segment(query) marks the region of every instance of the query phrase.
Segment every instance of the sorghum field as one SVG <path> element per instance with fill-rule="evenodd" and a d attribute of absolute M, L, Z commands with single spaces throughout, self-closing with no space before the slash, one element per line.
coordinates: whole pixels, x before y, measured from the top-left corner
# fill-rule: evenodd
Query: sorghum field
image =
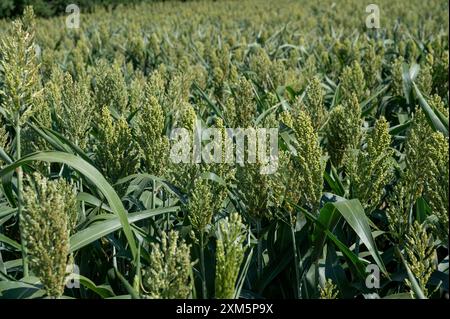
<path fill-rule="evenodd" d="M 448 2 L 443 0 L 421 1 L 378 0 L 379 28 L 368 28 L 365 1 L 226 0 L 222 1 L 168 1 L 93 8 L 80 14 L 79 28 L 67 27 L 68 13 L 48 18 L 37 17 L 30 6 L 20 15 L 0 21 L 0 298 L 260 298 L 338 299 L 389 298 L 448 298 L 449 175 Z M 175 163 L 171 157 L 173 128 L 182 128 L 194 138 L 201 128 L 215 128 L 224 135 L 213 143 L 221 151 L 226 144 L 226 128 L 277 128 L 278 166 L 273 174 L 262 174 L 260 157 L 252 163 L 204 162 Z M 189 139 L 183 145 L 190 156 L 194 148 Z"/>

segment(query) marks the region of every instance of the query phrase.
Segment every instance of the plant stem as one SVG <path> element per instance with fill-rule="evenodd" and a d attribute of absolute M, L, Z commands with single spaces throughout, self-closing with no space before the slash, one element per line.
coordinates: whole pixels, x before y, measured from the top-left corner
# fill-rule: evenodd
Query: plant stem
<path fill-rule="evenodd" d="M 152 209 L 155 209 L 156 193 L 156 189 L 155 191 L 156 185 L 156 183 L 154 179 L 152 181 L 152 200 L 151 205 Z"/>
<path fill-rule="evenodd" d="M 165 190 L 163 188 L 162 190 L 163 206 L 163 208 L 166 207 L 166 200 L 168 201 L 167 195 Z M 171 230 L 170 229 L 170 213 L 167 213 L 166 217 L 167 227 L 167 231 Z"/>
<path fill-rule="evenodd" d="M 261 220 L 258 218 L 257 222 L 256 220 L 257 236 L 257 276 L 258 280 L 261 279 L 263 266 L 262 263 L 262 247 L 261 228 Z"/>
<path fill-rule="evenodd" d="M 295 234 L 295 224 L 293 224 L 293 221 L 291 216 L 291 229 L 292 241 L 294 257 L 294 262 L 296 281 L 296 289 L 297 299 L 301 299 L 301 293 L 299 267 L 299 261 L 298 257 L 296 241 Z"/>
<path fill-rule="evenodd" d="M 199 244 L 200 250 L 199 254 L 200 256 L 200 261 L 202 285 L 202 295 L 203 299 L 207 299 L 207 293 L 205 268 L 204 257 L 204 236 L 203 232 L 201 232 L 200 237 L 200 246 Z"/>
<path fill-rule="evenodd" d="M 85 202 L 83 201 L 81 201 L 81 214 L 82 216 L 81 221 L 84 222 L 86 218 Z M 83 182 L 81 177 L 80 175 L 79 184 L 79 188 L 80 192 L 83 192 Z"/>
<path fill-rule="evenodd" d="M 18 206 L 19 226 L 21 245 L 22 254 L 23 276 L 25 277 L 29 276 L 29 270 L 27 256 L 27 252 L 25 243 L 24 232 L 22 228 L 23 227 L 22 223 L 23 219 L 22 204 L 23 201 L 22 196 L 22 180 L 23 174 L 21 165 L 16 169 L 17 175 L 17 190 Z M 18 161 L 21 157 L 21 127 L 17 123 L 15 128 L 16 134 L 16 155 Z"/>

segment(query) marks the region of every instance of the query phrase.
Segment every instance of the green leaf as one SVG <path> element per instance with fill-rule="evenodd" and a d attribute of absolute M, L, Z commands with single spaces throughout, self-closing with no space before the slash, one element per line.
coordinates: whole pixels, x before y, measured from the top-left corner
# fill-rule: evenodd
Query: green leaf
<path fill-rule="evenodd" d="M 64 152 L 72 153 L 81 157 L 86 161 L 91 164 L 93 164 L 90 158 L 86 154 L 80 147 L 73 143 L 67 138 L 61 134 L 57 132 L 47 128 L 43 127 L 37 127 L 36 125 L 29 123 L 29 124 L 37 133 L 58 150 Z"/>
<path fill-rule="evenodd" d="M 324 230 L 327 235 L 339 249 L 348 259 L 355 268 L 356 271 L 361 278 L 365 278 L 366 273 L 365 268 L 365 266 L 362 260 L 355 254 L 343 243 L 333 234 L 328 230 Z"/>
<path fill-rule="evenodd" d="M 369 225 L 369 221 L 361 205 L 358 200 L 355 199 L 351 200 L 343 200 L 331 203 L 326 203 L 320 211 L 317 223 L 322 226 L 315 229 L 313 236 L 315 243 L 314 252 L 313 254 L 314 258 L 318 258 L 321 253 L 326 241 L 327 236 L 337 244 L 337 243 L 330 235 L 338 221 L 340 216 L 342 216 L 366 246 L 377 264 L 384 273 L 389 276 L 386 270 L 383 262 L 376 247 Z M 339 248 L 342 248 L 340 244 L 338 244 Z"/>
<path fill-rule="evenodd" d="M 73 252 L 93 242 L 98 239 L 107 235 L 121 228 L 122 226 L 120 219 L 118 217 L 114 217 L 94 224 L 74 234 L 70 239 L 70 251 Z M 128 222 L 133 223 L 154 216 L 170 212 L 178 211 L 179 206 L 172 206 L 174 207 L 160 208 L 152 210 L 147 210 L 135 213 L 128 214 Z"/>
<path fill-rule="evenodd" d="M 416 279 L 410 269 L 402 254 L 398 248 L 399 247 L 395 247 L 395 251 L 397 255 L 401 260 L 406 270 L 408 278 L 410 282 L 414 293 L 418 300 L 419 299 L 427 299 L 427 298 L 420 287 Z"/>
<path fill-rule="evenodd" d="M 131 295 L 132 299 L 140 299 L 139 293 L 136 291 L 116 268 L 114 268 L 115 274 L 119 279 L 125 287 L 125 288 L 130 295 Z"/>
<path fill-rule="evenodd" d="M 0 298 L 9 299 L 18 299 L 33 298 L 37 298 L 45 296 L 46 292 L 42 289 L 42 285 L 39 284 L 39 279 L 35 277 L 28 277 L 22 279 L 19 281 L 0 281 Z"/>
<path fill-rule="evenodd" d="M 11 239 L 3 234 L 0 233 L 0 242 L 3 242 L 16 249 L 20 251 L 21 249 L 21 245 L 15 241 Z"/>
<path fill-rule="evenodd" d="M 107 206 L 104 202 L 92 195 L 84 192 L 80 192 L 79 194 L 78 192 L 77 198 L 79 201 L 83 201 L 94 206 L 102 209 L 106 211 L 111 212 L 113 213 L 112 209 Z"/>
<path fill-rule="evenodd" d="M 426 202 L 423 197 L 419 197 L 416 202 L 416 219 L 419 223 L 423 223 L 427 217 L 428 213 L 430 210 Z"/>
<path fill-rule="evenodd" d="M 93 166 L 81 158 L 71 154 L 59 152 L 45 151 L 47 152 L 39 152 L 30 154 L 15 162 L 3 168 L 0 172 L 0 176 L 2 177 L 10 174 L 18 167 L 34 161 L 56 162 L 65 164 L 75 169 L 87 178 L 90 179 L 106 198 L 111 208 L 118 217 L 131 250 L 133 257 L 137 254 L 137 249 L 136 242 L 134 237 L 127 217 L 127 213 L 119 197 L 112 187 L 98 170 Z"/>
<path fill-rule="evenodd" d="M 326 241 L 320 238 L 326 235 L 339 249 L 350 262 L 356 272 L 361 278 L 364 278 L 366 274 L 365 269 L 365 263 L 369 263 L 356 255 L 343 243 L 324 225 L 311 213 L 294 204 L 298 208 L 304 213 L 306 218 L 315 224 L 316 224 L 315 234 L 313 234 L 313 238 L 316 242 L 312 254 L 312 259 L 317 260 L 319 256 L 319 252 L 323 251 L 323 245 L 320 247 L 320 243 L 325 243 Z M 331 212 L 332 218 L 334 220 L 335 212 L 326 207 L 327 213 Z M 327 225 L 331 225 L 334 223 L 332 222 Z"/>
<path fill-rule="evenodd" d="M 393 136 L 397 135 L 403 132 L 408 129 L 411 125 L 412 122 L 410 120 L 403 123 L 389 128 L 389 134 Z"/>
<path fill-rule="evenodd" d="M 204 100 L 211 108 L 214 112 L 216 114 L 220 117 L 225 120 L 222 113 L 216 105 L 200 87 L 194 82 L 193 85 L 194 90 L 198 92 L 201 98 L 205 99 Z"/>
<path fill-rule="evenodd" d="M 369 115 L 370 113 L 377 105 L 376 103 L 372 103 L 368 108 L 367 106 L 370 102 L 383 93 L 387 90 L 388 86 L 386 84 L 385 86 L 381 86 L 377 91 L 364 101 L 360 104 L 362 111 L 362 115 L 363 117 Z"/>
<path fill-rule="evenodd" d="M 356 233 L 361 240 L 365 245 L 371 254 L 377 264 L 385 275 L 389 277 L 388 273 L 382 260 L 378 250 L 375 244 L 369 225 L 368 219 L 360 202 L 356 199 L 351 199 L 353 200 L 348 200 L 330 203 L 326 205 L 333 205 L 341 214 L 347 222 L 352 228 Z"/>
<path fill-rule="evenodd" d="M 402 67 L 402 77 L 403 81 L 402 82 L 403 88 L 403 92 L 406 100 L 408 104 L 412 104 L 411 103 L 413 99 L 412 90 L 412 82 L 410 68 L 408 64 L 403 62 Z M 412 65 L 414 66 L 411 66 L 411 69 L 417 69 L 416 65 Z"/>
<path fill-rule="evenodd" d="M 8 164 L 12 163 L 12 159 L 9 156 L 4 150 L 1 146 L 0 149 L 0 159 L 1 159 Z"/>
<path fill-rule="evenodd" d="M 10 207 L 6 208 L 5 210 L 0 212 L 0 218 L 3 218 L 7 216 L 16 212 L 17 210 L 17 208 L 8 208 Z"/>
<path fill-rule="evenodd" d="M 334 245 L 327 245 L 326 250 L 327 251 L 325 261 L 325 269 L 324 274 L 326 278 L 330 278 L 337 286 L 340 292 L 345 295 L 345 291 L 348 290 L 348 281 L 346 277 L 345 272 L 340 263 Z"/>
<path fill-rule="evenodd" d="M 414 82 L 412 82 L 419 104 L 424 112 L 430 125 L 431 125 L 434 130 L 442 132 L 447 138 L 449 135 L 449 120 L 445 116 L 440 113 L 438 117 L 435 111 L 427 102 Z"/>
<path fill-rule="evenodd" d="M 110 298 L 115 296 L 115 295 L 112 290 L 109 286 L 98 286 L 88 278 L 78 274 L 73 273 L 67 277 L 67 280 L 76 280 L 80 282 L 83 286 L 97 294 L 101 297 L 104 298 Z"/>
<path fill-rule="evenodd" d="M 253 254 L 253 249 L 251 249 L 248 255 L 240 273 L 237 282 L 236 286 L 234 299 L 239 299 L 239 298 L 241 295 L 242 288 L 244 284 L 246 276 L 250 266 L 251 261 Z"/>

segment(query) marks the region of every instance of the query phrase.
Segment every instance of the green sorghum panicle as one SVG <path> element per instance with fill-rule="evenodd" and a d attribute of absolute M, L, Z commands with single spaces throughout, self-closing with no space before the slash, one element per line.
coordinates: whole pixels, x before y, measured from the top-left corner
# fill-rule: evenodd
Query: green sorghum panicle
<path fill-rule="evenodd" d="M 422 224 L 420 224 L 416 221 L 410 230 L 406 237 L 406 243 L 405 247 L 406 255 L 406 259 L 412 273 L 418 282 L 419 286 L 425 295 L 426 296 L 429 294 L 426 286 L 433 272 L 436 270 L 437 266 L 435 263 L 435 250 L 432 237 L 427 232 L 426 227 Z M 411 294 L 414 296 L 411 282 L 406 278 L 406 283 L 411 289 Z"/>
<path fill-rule="evenodd" d="M 44 96 L 50 108 L 54 109 L 56 113 L 60 112 L 62 105 L 62 92 L 61 83 L 64 83 L 64 72 L 58 67 L 53 67 L 50 76 L 49 80 L 45 83 L 44 90 Z"/>
<path fill-rule="evenodd" d="M 337 286 L 335 285 L 331 279 L 327 279 L 324 284 L 323 287 L 319 286 L 320 294 L 320 299 L 337 299 L 337 297 L 339 293 Z"/>
<path fill-rule="evenodd" d="M 4 125 L 3 120 L 0 116 L 0 148 L 7 152 L 8 144 L 9 144 L 8 137 L 8 132 L 7 132 L 5 124 Z M 0 159 L 0 168 L 4 163 L 3 159 Z"/>
<path fill-rule="evenodd" d="M 214 173 L 220 177 L 226 182 L 233 179 L 235 171 L 235 167 L 234 163 L 228 163 L 231 162 L 227 157 L 227 148 L 231 149 L 234 147 L 232 137 L 229 136 L 224 124 L 224 121 L 220 118 L 216 118 L 214 128 L 219 129 L 221 139 L 219 140 L 214 139 L 213 145 L 215 149 L 220 149 L 221 153 L 221 160 L 218 164 L 213 161 L 207 165 L 209 170 Z M 213 153 L 210 154 L 213 155 Z"/>
<path fill-rule="evenodd" d="M 229 127 L 235 127 L 236 125 L 236 105 L 234 97 L 230 94 L 226 94 L 224 98 L 223 106 L 224 112 L 223 110 L 224 118 L 227 122 Z"/>
<path fill-rule="evenodd" d="M 432 147 L 435 142 L 435 136 L 431 127 L 428 123 L 425 115 L 421 109 L 417 109 L 415 115 L 410 131 L 409 131 L 405 145 L 405 155 L 406 169 L 404 177 L 411 188 L 411 195 L 413 199 L 413 202 L 422 195 L 425 184 L 432 176 L 431 165 L 434 160 L 434 157 L 438 157 L 441 155 L 435 153 L 444 151 Z"/>
<path fill-rule="evenodd" d="M 324 104 L 324 99 L 325 93 L 321 85 L 320 81 L 318 77 L 314 77 L 310 82 L 308 87 L 306 91 L 306 95 L 304 101 L 305 106 L 303 107 L 310 117 L 313 124 L 315 130 L 320 129 L 325 122 L 327 115 L 327 111 Z"/>
<path fill-rule="evenodd" d="M 417 84 L 417 86 L 423 95 L 426 96 L 430 95 L 432 92 L 432 87 L 433 81 L 432 77 L 433 67 L 433 56 L 429 54 L 426 57 L 425 61 L 421 66 L 419 72 L 415 81 Z"/>
<path fill-rule="evenodd" d="M 351 100 L 342 106 L 336 106 L 330 113 L 329 119 L 326 132 L 327 142 L 327 150 L 333 164 L 338 168 L 342 165 L 347 152 L 354 149 L 359 149 L 362 131 L 361 130 L 362 123 L 360 106 L 358 102 L 357 96 L 353 94 Z"/>
<path fill-rule="evenodd" d="M 403 242 L 404 236 L 407 232 L 409 228 L 409 220 L 410 212 L 412 208 L 412 201 L 411 197 L 409 193 L 409 188 L 405 184 L 405 180 L 400 180 L 395 186 L 393 191 L 389 199 L 389 206 L 386 211 L 387 218 L 389 222 L 389 229 L 393 238 L 397 242 Z"/>
<path fill-rule="evenodd" d="M 96 159 L 96 163 L 103 173 L 107 177 L 109 181 L 115 183 L 122 177 L 133 174 L 138 165 L 138 148 L 132 134 L 132 132 L 125 118 L 121 117 L 115 121 L 110 113 L 107 107 L 103 107 L 97 121 L 97 137 L 98 143 L 95 149 Z"/>
<path fill-rule="evenodd" d="M 167 111 L 178 108 L 182 104 L 188 103 L 189 97 L 190 88 L 192 84 L 192 80 L 189 74 L 180 72 L 174 75 L 170 80 L 167 87 L 167 92 L 166 96 L 167 104 Z"/>
<path fill-rule="evenodd" d="M 253 79 L 262 85 L 263 88 L 270 91 L 276 89 L 279 85 L 283 85 L 285 80 L 285 68 L 282 62 L 278 60 L 272 62 L 265 49 L 258 47 L 256 51 L 251 57 L 249 63 L 249 67 L 254 73 Z"/>
<path fill-rule="evenodd" d="M 245 248 L 244 244 L 246 237 L 246 232 L 244 224 L 242 223 L 240 215 L 237 213 L 232 213 L 230 216 L 219 222 L 216 246 L 216 266 L 215 289 L 215 297 L 218 299 L 230 299 L 240 297 L 235 295 L 236 291 L 236 283 L 244 256 L 246 248 Z"/>
<path fill-rule="evenodd" d="M 366 63 L 363 63 L 363 67 L 367 86 L 370 89 L 375 89 L 377 85 L 381 78 L 382 65 L 383 61 L 383 52 L 376 52 L 376 43 L 371 43 L 366 49 L 363 58 Z"/>
<path fill-rule="evenodd" d="M 44 177 L 36 173 L 33 176 L 34 182 L 29 178 L 29 184 L 24 191 L 24 198 L 25 210 L 22 221 L 27 249 L 31 267 L 33 271 L 40 279 L 45 288 L 48 296 L 55 297 L 60 297 L 63 293 L 64 289 L 66 269 L 68 262 L 69 251 L 70 247 L 69 240 L 71 232 L 75 227 L 77 220 L 77 203 L 75 190 L 73 186 L 62 179 L 51 181 Z"/>
<path fill-rule="evenodd" d="M 296 204 L 306 207 L 316 212 L 319 206 L 320 199 L 322 194 L 324 162 L 322 158 L 322 150 L 319 144 L 318 136 L 314 129 L 309 115 L 304 110 L 295 110 L 293 115 L 287 111 L 280 114 L 280 121 L 293 129 L 295 139 L 292 143 L 293 150 L 279 153 L 279 167 L 276 173 L 276 180 L 280 180 L 281 188 L 277 187 L 273 188 L 277 194 L 275 197 L 284 197 L 284 204 L 288 211 L 293 212 Z"/>
<path fill-rule="evenodd" d="M 270 70 L 272 62 L 264 49 L 259 47 L 255 49 L 255 51 L 250 58 L 249 65 L 250 69 L 255 73 L 254 76 L 255 80 L 260 81 L 262 85 L 267 89 L 270 85 Z"/>
<path fill-rule="evenodd" d="M 146 91 L 149 92 L 158 99 L 158 101 L 163 108 L 166 113 L 168 110 L 164 108 L 167 105 L 164 105 L 165 99 L 165 92 L 166 80 L 164 79 L 164 75 L 162 71 L 160 69 L 156 69 L 148 76 L 146 86 Z"/>
<path fill-rule="evenodd" d="M 197 116 L 194 107 L 189 103 L 185 102 L 181 104 L 177 110 L 175 123 L 174 127 L 177 128 L 184 128 L 188 130 L 189 132 L 193 133 L 195 130 L 196 126 Z"/>
<path fill-rule="evenodd" d="M 144 68 L 146 60 L 146 53 L 144 40 L 142 36 L 137 28 L 132 28 L 133 24 L 130 28 L 129 32 L 131 36 L 126 44 L 126 53 L 136 68 Z"/>
<path fill-rule="evenodd" d="M 392 95 L 397 96 L 402 96 L 403 94 L 403 67 L 404 59 L 401 55 L 393 61 L 391 65 L 391 84 L 390 82 L 391 87 Z"/>
<path fill-rule="evenodd" d="M 62 87 L 61 92 L 62 105 L 56 114 L 58 123 L 61 127 L 61 131 L 72 141 L 81 148 L 85 149 L 88 141 L 89 131 L 91 128 L 91 124 L 90 120 L 94 112 L 94 109 L 91 100 L 89 85 L 89 79 L 81 79 L 75 82 L 70 74 L 66 73 Z"/>
<path fill-rule="evenodd" d="M 242 128 L 253 127 L 253 120 L 256 113 L 256 104 L 254 101 L 254 95 L 252 85 L 250 81 L 243 77 L 241 77 L 238 81 L 234 98 L 235 99 L 236 121 L 235 125 Z"/>
<path fill-rule="evenodd" d="M 12 22 L 12 28 L 9 35 L 3 36 L 0 42 L 0 77 L 2 84 L 0 88 L 0 95 L 6 118 L 13 126 L 22 126 L 33 113 L 33 106 L 41 93 L 39 79 L 39 67 L 36 54 L 34 23 L 33 12 L 30 6 L 26 8 L 24 17 L 22 21 L 18 20 Z"/>
<path fill-rule="evenodd" d="M 432 215 L 436 217 L 433 223 L 433 225 L 436 236 L 444 242 L 448 242 L 449 216 L 449 182 L 449 140 L 440 132 L 434 132 L 432 135 L 432 142 L 429 149 L 430 159 L 429 164 L 430 174 L 428 180 L 425 181 L 423 195 L 431 209 Z"/>
<path fill-rule="evenodd" d="M 293 125 L 294 135 L 296 139 L 294 143 L 296 154 L 293 159 L 294 163 L 293 166 L 297 173 L 301 184 L 298 190 L 301 205 L 310 209 L 314 212 L 318 211 L 323 185 L 323 177 L 324 163 L 322 159 L 322 150 L 319 143 L 318 135 L 315 131 L 310 117 L 306 112 L 300 110 L 293 115 Z"/>
<path fill-rule="evenodd" d="M 189 140 L 190 145 L 185 145 L 189 152 L 189 163 L 176 163 L 170 162 L 169 166 L 170 166 L 169 178 L 182 192 L 187 193 L 192 189 L 194 182 L 200 173 L 204 171 L 204 167 L 203 163 L 192 163 L 193 158 L 191 156 L 194 150 L 193 139 L 193 135 L 195 131 L 197 120 L 197 116 L 195 110 L 191 104 L 186 102 L 183 102 L 176 111 L 173 128 L 179 129 L 182 128 L 187 130 L 190 135 Z M 175 143 L 180 141 L 174 141 Z"/>
<path fill-rule="evenodd" d="M 392 180 L 393 176 L 393 158 L 392 160 L 393 150 L 390 148 L 391 138 L 387 121 L 382 116 L 375 124 L 372 130 L 367 137 L 367 147 L 363 150 L 358 151 L 356 156 L 350 157 L 346 165 L 347 172 L 351 181 L 351 197 L 359 199 L 362 204 L 369 212 L 374 209 L 379 205 L 383 195 L 385 186 Z"/>
<path fill-rule="evenodd" d="M 146 296 L 150 298 L 159 299 L 185 299 L 190 297 L 192 287 L 191 278 L 191 274 L 192 268 L 190 254 L 190 248 L 183 241 L 178 239 L 179 235 L 176 231 L 171 231 L 167 234 L 162 232 L 161 244 L 151 244 L 150 261 L 149 266 L 144 269 L 143 280 L 143 284 Z"/>
<path fill-rule="evenodd" d="M 449 90 L 448 81 L 449 59 L 449 50 L 444 50 L 439 58 L 433 66 L 433 86 L 435 89 L 435 93 L 441 96 L 446 96 Z"/>
<path fill-rule="evenodd" d="M 96 70 L 95 83 L 95 100 L 98 108 L 105 106 L 109 107 L 120 114 L 127 114 L 128 96 L 127 87 L 119 65 L 115 63 L 113 66 L 109 66 L 105 61 L 101 61 Z"/>
<path fill-rule="evenodd" d="M 237 164 L 236 171 L 236 178 L 237 182 L 240 186 L 240 191 L 243 203 L 244 203 L 247 214 L 254 219 L 259 219 L 265 217 L 270 217 L 269 204 L 270 191 L 271 189 L 270 175 L 260 174 L 261 165 L 257 163 L 246 163 L 242 166 Z"/>
<path fill-rule="evenodd" d="M 344 67 L 340 78 L 341 82 L 342 97 L 344 102 L 353 99 L 352 95 L 356 95 L 358 101 L 361 102 L 368 96 L 367 91 L 366 84 L 363 71 L 359 63 L 355 61 L 349 66 Z"/>
<path fill-rule="evenodd" d="M 448 217 L 441 213 L 448 207 L 447 199 L 448 189 L 447 183 L 442 181 L 448 173 L 448 144 L 448 140 L 441 133 L 435 132 L 427 122 L 425 114 L 417 108 L 412 125 L 408 133 L 405 145 L 405 153 L 404 170 L 401 172 L 400 179 L 394 189 L 393 195 L 387 213 L 390 229 L 394 236 L 401 241 L 403 237 L 408 231 L 409 225 L 409 221 L 408 217 L 414 204 L 419 197 L 424 196 L 433 209 L 433 213 L 444 226 L 448 222 Z M 448 231 L 445 231 L 444 237 L 448 236 Z"/>
<path fill-rule="evenodd" d="M 212 187 L 210 184 L 214 182 L 204 179 L 198 176 L 193 183 L 193 188 L 190 195 L 189 202 L 187 205 L 188 213 L 188 217 L 194 231 L 196 233 L 201 235 L 202 233 L 206 232 L 211 222 L 213 215 L 218 208 L 217 206 L 222 203 L 214 202 L 215 198 Z"/>
<path fill-rule="evenodd" d="M 39 150 L 49 149 L 50 147 L 46 140 L 41 137 L 38 133 L 29 126 L 24 126 L 21 132 L 21 148 L 22 154 L 29 154 L 35 152 Z M 49 104 L 45 99 L 44 95 L 40 95 L 35 98 L 33 105 L 33 123 L 38 125 L 44 128 L 51 129 L 52 125 L 51 110 Z M 37 163 L 36 167 L 43 168 L 49 163 L 41 162 Z"/>
<path fill-rule="evenodd" d="M 433 132 L 430 137 L 429 148 L 428 154 L 429 158 L 428 164 L 430 172 L 429 177 L 425 182 L 423 195 L 425 199 L 430 206 L 432 213 L 436 218 L 433 220 L 433 228 L 437 237 L 444 242 L 448 242 L 449 212 L 449 161 L 449 139 L 440 132 Z M 449 112 L 442 100 L 438 95 L 432 95 L 429 100 L 429 105 L 440 112 L 445 116 L 448 117 Z"/>
<path fill-rule="evenodd" d="M 135 135 L 137 144 L 139 145 L 141 151 L 141 155 L 144 160 L 146 171 L 151 174 L 158 176 L 163 176 L 167 170 L 169 157 L 169 139 L 163 134 L 165 117 L 161 106 L 156 98 L 149 94 L 145 99 L 143 106 L 138 112 L 135 119 L 136 133 Z"/>
<path fill-rule="evenodd" d="M 146 79 L 143 74 L 139 72 L 135 76 L 132 80 L 128 88 L 128 96 L 129 94 L 128 103 L 128 108 L 130 113 L 132 114 L 138 111 L 142 106 L 145 100 L 146 84 Z"/>

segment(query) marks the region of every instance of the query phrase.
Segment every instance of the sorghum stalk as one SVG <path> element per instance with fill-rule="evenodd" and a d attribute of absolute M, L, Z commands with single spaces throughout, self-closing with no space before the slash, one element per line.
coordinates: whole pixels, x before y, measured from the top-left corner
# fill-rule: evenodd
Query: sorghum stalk
<path fill-rule="evenodd" d="M 81 201 L 81 221 L 84 221 L 86 217 L 85 204 L 85 202 L 83 201 Z M 83 192 L 83 182 L 81 178 L 80 179 L 78 185 L 79 183 L 79 191 L 82 192 Z"/>
<path fill-rule="evenodd" d="M 202 287 L 202 295 L 203 299 L 207 299 L 207 295 L 206 278 L 206 274 L 204 258 L 204 233 L 202 232 L 200 233 L 199 244 L 200 266 L 201 267 Z"/>
<path fill-rule="evenodd" d="M 299 270 L 300 263 L 297 251 L 297 248 L 295 234 L 295 223 L 293 223 L 292 218 L 291 216 L 291 232 L 293 248 L 294 258 L 294 263 L 296 279 L 296 289 L 297 299 L 301 299 L 301 286 Z"/>
<path fill-rule="evenodd" d="M 263 266 L 262 263 L 262 248 L 261 229 L 261 220 L 259 217 L 256 222 L 257 234 L 257 276 L 258 280 L 261 278 Z"/>
<path fill-rule="evenodd" d="M 22 184 L 23 184 L 22 180 L 23 174 L 22 167 L 20 166 L 16 169 L 17 175 L 17 183 L 18 209 L 19 223 L 21 246 L 22 254 L 23 276 L 26 277 L 29 275 L 29 270 L 27 258 L 27 252 L 26 248 L 22 222 L 23 218 L 22 213 L 22 206 L 23 202 L 22 195 Z M 20 161 L 21 155 L 21 128 L 19 124 L 17 124 L 15 128 L 16 136 L 16 159 Z M 19 123 L 18 114 L 17 116 L 17 123 Z"/>
<path fill-rule="evenodd" d="M 156 191 L 155 189 L 156 187 L 156 183 L 154 179 L 152 181 L 152 209 L 155 209 Z"/>

